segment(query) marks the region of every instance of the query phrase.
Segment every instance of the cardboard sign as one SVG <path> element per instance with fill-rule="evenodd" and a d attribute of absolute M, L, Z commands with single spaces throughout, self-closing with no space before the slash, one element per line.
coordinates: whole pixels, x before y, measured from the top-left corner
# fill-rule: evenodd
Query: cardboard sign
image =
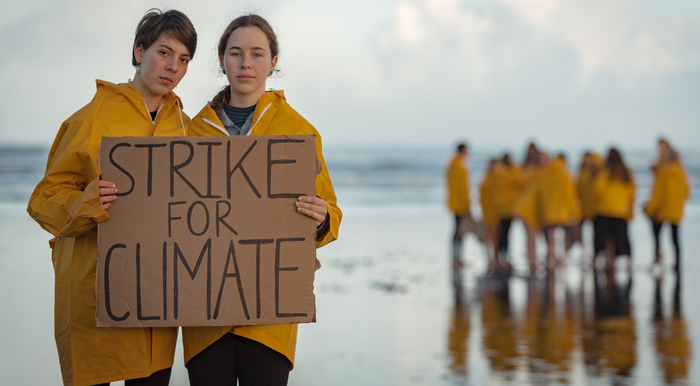
<path fill-rule="evenodd" d="M 103 180 L 114 182 L 119 190 L 118 197 L 108 210 L 110 218 L 98 225 L 98 256 L 96 280 L 96 322 L 99 327 L 229 326 L 315 322 L 314 274 L 316 269 L 315 220 L 296 212 L 295 202 L 300 195 L 314 196 L 318 163 L 313 135 L 299 136 L 187 137 L 104 137 L 102 142 L 99 161 Z"/>

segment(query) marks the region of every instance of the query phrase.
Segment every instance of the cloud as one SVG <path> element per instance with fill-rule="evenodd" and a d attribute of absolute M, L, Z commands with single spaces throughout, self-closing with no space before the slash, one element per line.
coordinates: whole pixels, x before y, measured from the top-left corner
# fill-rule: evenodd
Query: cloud
<path fill-rule="evenodd" d="M 383 54 L 386 72 L 390 79 L 402 84 L 424 83 L 430 77 L 448 77 L 448 83 L 458 78 L 466 86 L 481 84 L 527 67 L 548 66 L 541 61 L 572 54 L 576 60 L 573 64 L 577 80 L 586 83 L 599 74 L 609 72 L 617 76 L 654 76 L 671 74 L 700 67 L 698 44 L 694 43 L 700 39 L 700 20 L 696 17 L 677 16 L 662 18 L 648 17 L 632 0 L 497 0 L 478 6 L 457 0 L 404 0 L 397 3 L 391 25 L 378 33 L 375 40 L 376 49 Z"/>

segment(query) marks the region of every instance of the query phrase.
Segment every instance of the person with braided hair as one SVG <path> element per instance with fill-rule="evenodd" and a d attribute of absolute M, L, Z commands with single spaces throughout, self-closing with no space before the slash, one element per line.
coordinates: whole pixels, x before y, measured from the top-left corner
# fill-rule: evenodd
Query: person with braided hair
<path fill-rule="evenodd" d="M 315 135 L 316 154 L 323 168 L 316 180 L 316 197 L 299 197 L 296 203 L 297 213 L 316 219 L 317 229 L 316 248 L 321 247 L 337 239 L 342 213 L 337 205 L 335 192 L 322 154 L 321 137 L 314 127 L 288 104 L 283 91 L 265 91 L 266 79 L 275 73 L 279 52 L 277 38 L 269 23 L 259 15 L 249 14 L 233 19 L 219 40 L 218 54 L 222 71 L 229 82 L 192 121 L 188 129 L 188 136 L 248 135 Z M 297 333 L 297 324 L 206 327 L 183 327 L 184 357 L 191 385 L 265 385 L 286 385 L 294 362 Z"/>

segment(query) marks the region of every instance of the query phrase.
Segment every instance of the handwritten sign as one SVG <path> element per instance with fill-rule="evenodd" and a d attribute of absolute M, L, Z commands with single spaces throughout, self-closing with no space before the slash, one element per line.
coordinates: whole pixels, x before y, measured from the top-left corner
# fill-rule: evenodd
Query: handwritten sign
<path fill-rule="evenodd" d="M 99 160 L 103 179 L 115 183 L 119 191 L 117 199 L 108 210 L 110 218 L 98 225 L 98 257 L 96 279 L 96 325 L 103 327 L 140 327 L 237 325 L 297 323 L 315 321 L 314 273 L 316 268 L 315 241 L 316 225 L 314 220 L 296 212 L 294 203 L 300 195 L 315 195 L 315 180 L 319 170 L 313 135 L 297 136 L 195 137 L 104 137 L 102 142 Z"/>

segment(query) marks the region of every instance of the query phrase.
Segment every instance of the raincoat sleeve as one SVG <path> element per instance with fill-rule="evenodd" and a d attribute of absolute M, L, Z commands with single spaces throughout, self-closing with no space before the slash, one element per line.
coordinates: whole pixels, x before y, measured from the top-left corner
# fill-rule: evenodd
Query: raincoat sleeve
<path fill-rule="evenodd" d="M 663 180 L 663 173 L 657 173 L 653 186 L 650 200 L 647 203 L 644 208 L 644 211 L 649 217 L 654 218 L 659 209 L 660 206 L 664 199 L 663 194 L 663 188 L 665 184 Z"/>
<path fill-rule="evenodd" d="M 69 119 L 62 126 L 54 142 L 48 158 L 46 174 L 35 189 L 30 199 L 27 211 L 33 219 L 54 236 L 61 237 L 76 237 L 94 228 L 96 224 L 110 217 L 103 208 L 99 194 L 99 172 L 97 168 L 96 159 L 98 150 L 90 142 L 90 125 L 84 119 L 74 123 Z"/>
<path fill-rule="evenodd" d="M 337 198 L 327 168 L 322 152 L 321 136 L 317 134 L 315 137 L 315 144 L 318 157 L 322 165 L 322 169 L 316 180 L 316 194 L 327 202 L 327 209 L 330 221 L 329 229 L 324 235 L 319 235 L 316 241 L 316 247 L 319 248 L 337 239 L 338 237 L 340 223 L 342 219 L 342 213 L 337 204 Z"/>

